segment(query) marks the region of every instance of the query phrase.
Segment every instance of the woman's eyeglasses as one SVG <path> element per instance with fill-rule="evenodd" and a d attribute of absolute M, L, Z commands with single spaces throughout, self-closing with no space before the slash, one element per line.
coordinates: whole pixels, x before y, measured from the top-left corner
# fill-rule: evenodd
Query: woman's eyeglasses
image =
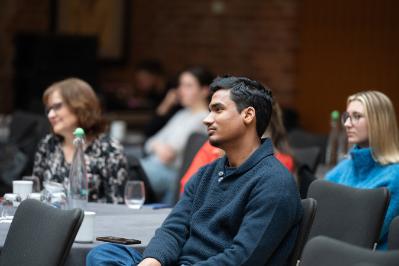
<path fill-rule="evenodd" d="M 355 112 L 351 114 L 347 112 L 343 112 L 341 116 L 341 122 L 343 126 L 346 122 L 348 118 L 349 118 L 352 125 L 355 125 L 359 123 L 359 121 L 364 115 L 360 113 Z"/>
<path fill-rule="evenodd" d="M 48 116 L 48 115 L 52 109 L 53 110 L 56 112 L 60 110 L 63 106 L 63 103 L 61 102 L 53 104 L 52 105 L 45 108 L 45 115 Z"/>

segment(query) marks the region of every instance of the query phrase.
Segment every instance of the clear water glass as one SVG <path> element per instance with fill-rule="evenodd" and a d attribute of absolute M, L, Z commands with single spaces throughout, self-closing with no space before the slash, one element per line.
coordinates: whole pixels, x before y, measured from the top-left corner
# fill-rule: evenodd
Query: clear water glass
<path fill-rule="evenodd" d="M 124 197 L 125 202 L 128 207 L 132 209 L 140 209 L 143 205 L 145 201 L 145 189 L 143 181 L 128 181 L 125 186 Z"/>
<path fill-rule="evenodd" d="M 5 193 L 3 199 L 1 206 L 1 210 L 0 223 L 11 223 L 17 208 L 19 205 L 21 201 L 21 197 L 17 194 L 9 193 Z"/>
<path fill-rule="evenodd" d="M 45 202 L 57 208 L 64 209 L 68 208 L 67 207 L 67 197 L 66 190 L 63 184 L 51 181 L 47 181 L 43 183 L 45 190 L 42 192 L 43 196 L 43 202 Z"/>

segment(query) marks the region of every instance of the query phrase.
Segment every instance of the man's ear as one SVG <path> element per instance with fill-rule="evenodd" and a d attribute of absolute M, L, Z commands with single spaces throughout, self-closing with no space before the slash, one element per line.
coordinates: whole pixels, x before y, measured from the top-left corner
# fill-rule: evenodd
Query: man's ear
<path fill-rule="evenodd" d="M 256 115 L 255 109 L 251 106 L 246 108 L 242 111 L 242 114 L 243 120 L 245 124 L 249 124 L 255 121 Z"/>

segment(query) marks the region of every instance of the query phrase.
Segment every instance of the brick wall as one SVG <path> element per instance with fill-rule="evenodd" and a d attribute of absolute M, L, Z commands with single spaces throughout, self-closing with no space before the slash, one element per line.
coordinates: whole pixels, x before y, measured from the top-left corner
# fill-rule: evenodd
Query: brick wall
<path fill-rule="evenodd" d="M 298 7 L 297 0 L 253 0 L 249 1 L 229 0 L 175 0 L 171 1 L 157 0 L 135 0 L 131 2 L 130 35 L 130 57 L 127 64 L 122 66 L 107 66 L 100 69 L 101 82 L 124 81 L 132 84 L 134 66 L 138 61 L 148 58 L 158 58 L 163 62 L 169 73 L 175 73 L 187 65 L 198 64 L 206 65 L 218 74 L 231 74 L 248 76 L 263 82 L 272 88 L 279 101 L 286 105 L 291 105 L 293 101 L 295 77 L 295 60 L 297 44 L 297 19 Z M 38 32 L 48 32 L 49 16 L 49 1 L 41 0 L 0 0 L 0 31 L 2 35 L 0 42 L 0 84 L 0 112 L 12 109 L 12 98 L 11 87 L 13 49 L 12 38 L 17 31 Z"/>
<path fill-rule="evenodd" d="M 232 0 L 131 0 L 131 17 L 127 19 L 130 27 L 130 55 L 125 65 L 100 67 L 100 83 L 105 84 L 133 84 L 133 68 L 136 63 L 145 58 L 159 58 L 163 63 L 171 75 L 188 65 L 201 64 L 208 66 L 217 74 L 227 73 L 248 76 L 259 80 L 270 86 L 277 98 L 283 105 L 296 107 L 299 111 L 304 127 L 312 131 L 326 132 L 328 128 L 328 115 L 331 110 L 340 107 L 349 93 L 362 88 L 374 88 L 386 92 L 394 101 L 398 97 L 397 50 L 398 36 L 397 32 L 399 20 L 394 15 L 398 3 L 394 0 L 345 1 L 331 2 L 326 10 L 324 3 L 316 0 L 252 0 L 248 1 Z M 0 112 L 12 111 L 13 35 L 19 31 L 44 33 L 49 29 L 49 7 L 51 0 L 0 0 Z M 373 19 L 369 19 L 369 14 L 373 14 Z"/>
<path fill-rule="evenodd" d="M 108 68 L 102 77 L 104 80 L 121 79 L 132 81 L 133 66 L 139 61 L 146 58 L 158 58 L 163 62 L 170 73 L 175 73 L 187 65 L 198 64 L 206 65 L 218 74 L 231 74 L 248 76 L 263 82 L 272 88 L 274 93 L 283 104 L 292 105 L 295 77 L 295 59 L 297 44 L 297 21 L 298 5 L 296 0 L 256 0 L 246 1 L 232 0 L 228 1 L 214 0 L 191 1 L 183 0 L 166 1 L 162 0 L 136 0 L 132 2 L 130 59 L 127 68 Z"/>
<path fill-rule="evenodd" d="M 300 37 L 301 48 L 298 54 L 297 66 L 298 70 L 295 103 L 301 116 L 302 124 L 306 129 L 316 132 L 327 132 L 329 125 L 329 118 L 332 110 L 345 110 L 346 98 L 355 92 L 372 89 L 382 91 L 390 97 L 396 107 L 397 114 L 399 114 L 399 77 L 398 73 L 399 65 L 399 18 L 397 14 L 399 7 L 399 2 L 395 0 L 357 0 L 347 1 L 343 0 L 329 1 L 327 6 L 323 1 L 313 0 L 305 0 L 301 2 Z"/>
<path fill-rule="evenodd" d="M 13 40 L 15 33 L 20 32 L 46 32 L 48 29 L 49 5 L 49 1 L 39 0 L 1 0 L 0 3 L 0 113 L 8 112 L 12 112 L 13 95 L 12 90 L 13 66 L 13 57 L 14 53 Z"/>

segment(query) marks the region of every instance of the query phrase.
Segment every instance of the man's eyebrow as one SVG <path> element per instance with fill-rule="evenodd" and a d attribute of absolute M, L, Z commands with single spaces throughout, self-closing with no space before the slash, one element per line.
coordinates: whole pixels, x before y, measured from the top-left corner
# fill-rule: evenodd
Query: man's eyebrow
<path fill-rule="evenodd" d="M 212 103 L 209 105 L 209 109 L 221 108 L 225 106 L 221 103 Z"/>

